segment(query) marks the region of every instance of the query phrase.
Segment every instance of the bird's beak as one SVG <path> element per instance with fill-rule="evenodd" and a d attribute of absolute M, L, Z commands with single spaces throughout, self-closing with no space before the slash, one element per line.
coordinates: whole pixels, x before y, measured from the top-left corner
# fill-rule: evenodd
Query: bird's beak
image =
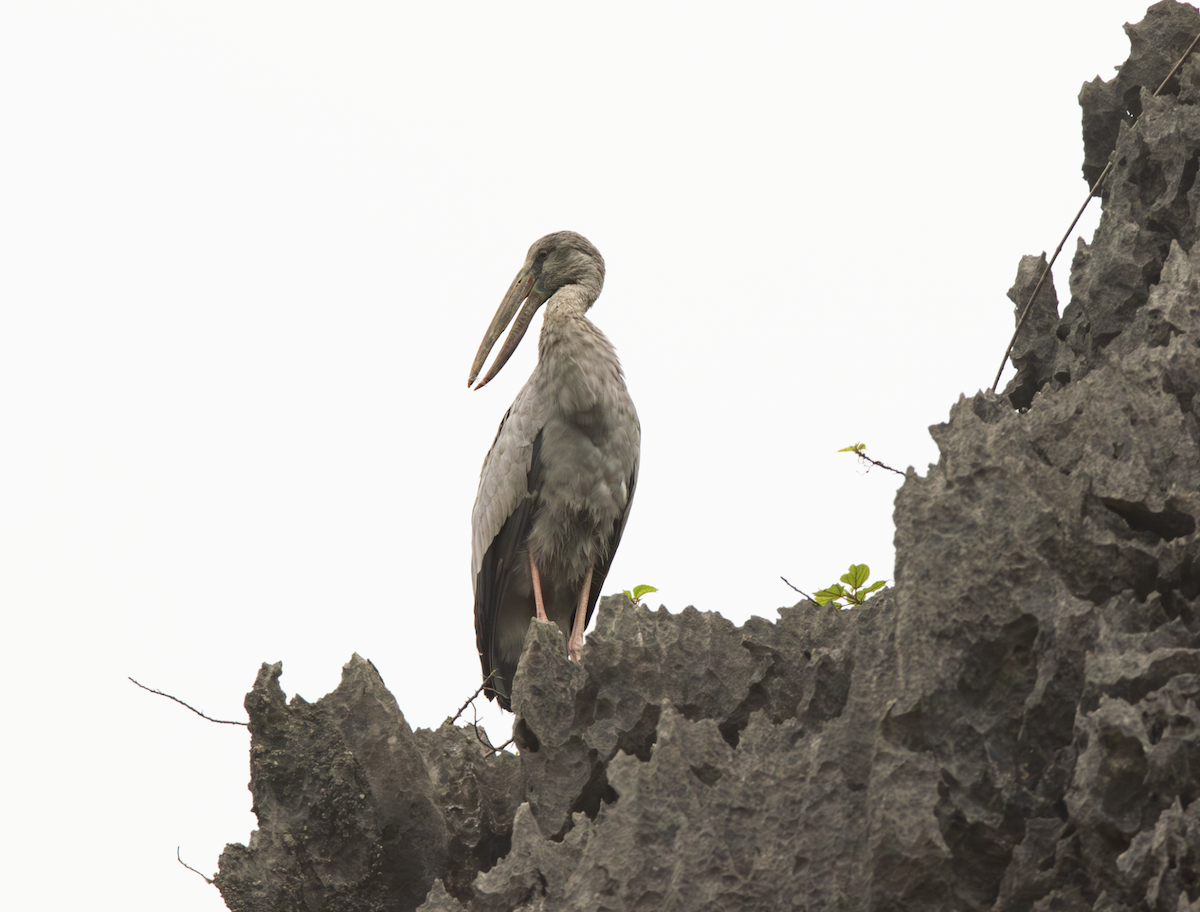
<path fill-rule="evenodd" d="M 468 387 L 475 381 L 488 354 L 523 301 L 525 306 L 520 310 L 504 343 L 489 371 L 474 388 L 478 390 L 494 378 L 513 353 L 523 337 L 537 309 L 545 300 L 545 296 L 535 283 L 538 277 L 532 269 L 524 268 L 514 280 L 496 312 L 474 359 L 468 381 Z"/>

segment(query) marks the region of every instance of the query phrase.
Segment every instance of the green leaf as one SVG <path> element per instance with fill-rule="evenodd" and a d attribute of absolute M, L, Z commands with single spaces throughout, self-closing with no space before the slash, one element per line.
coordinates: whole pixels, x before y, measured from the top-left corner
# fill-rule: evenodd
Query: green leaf
<path fill-rule="evenodd" d="M 867 580 L 869 576 L 869 566 L 865 564 L 851 564 L 848 573 L 842 576 L 840 579 L 855 589 L 861 587 Z"/>
<path fill-rule="evenodd" d="M 886 580 L 881 580 L 873 583 L 867 588 L 863 590 L 862 594 L 865 595 L 875 591 L 886 585 Z"/>
<path fill-rule="evenodd" d="M 837 452 L 860 452 L 865 451 L 866 447 L 865 443 L 855 443 L 850 446 L 839 449 Z"/>
<path fill-rule="evenodd" d="M 818 591 L 813 594 L 813 598 L 818 604 L 822 606 L 831 601 L 835 601 L 840 598 L 847 597 L 849 594 L 841 585 L 835 584 L 827 588 Z"/>
<path fill-rule="evenodd" d="M 629 590 L 623 590 L 623 593 L 627 598 L 630 602 L 636 603 L 635 597 L 633 595 Z"/>
<path fill-rule="evenodd" d="M 657 588 L 652 586 L 643 584 L 634 587 L 633 594 L 634 599 L 639 599 L 646 594 L 658 591 Z"/>

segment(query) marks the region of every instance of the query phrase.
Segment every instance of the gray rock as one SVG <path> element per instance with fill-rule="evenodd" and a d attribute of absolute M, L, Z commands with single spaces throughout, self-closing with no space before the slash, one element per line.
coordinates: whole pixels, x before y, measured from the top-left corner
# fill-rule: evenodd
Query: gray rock
<path fill-rule="evenodd" d="M 1094 184 L 1107 162 L 1123 126 L 1130 126 L 1142 112 L 1140 99 L 1143 88 L 1151 95 L 1159 86 L 1200 29 L 1200 15 L 1192 5 L 1162 0 L 1148 8 L 1145 19 L 1138 24 L 1124 26 L 1131 43 L 1130 57 L 1119 69 L 1118 76 L 1106 82 L 1097 78 L 1083 86 L 1079 98 L 1083 110 L 1082 125 L 1085 152 L 1083 175 L 1089 186 Z M 1177 74 L 1175 86 L 1168 84 L 1164 92 L 1177 94 L 1180 78 Z M 1194 85 L 1194 76 L 1182 80 L 1186 86 Z"/>
<path fill-rule="evenodd" d="M 1022 257 L 1016 281 L 1007 293 L 1015 308 L 1014 312 L 1020 328 L 1013 343 L 1010 359 L 1019 373 L 1003 393 L 1018 410 L 1028 408 L 1033 395 L 1049 383 L 1056 390 L 1070 381 L 1070 362 L 1064 359 L 1063 348 L 1055 334 L 1059 321 L 1058 303 L 1053 284 L 1048 281 L 1043 283 L 1031 305 L 1030 300 L 1047 265 L 1045 254 L 1038 258 L 1030 256 Z M 1023 322 L 1019 322 L 1028 304 L 1030 311 Z"/>
<path fill-rule="evenodd" d="M 372 910 L 414 908 L 424 901 L 434 879 L 441 876 L 467 890 L 477 868 L 488 865 L 507 850 L 519 770 L 512 755 L 494 757 L 464 731 L 446 725 L 439 732 L 414 735 L 374 667 L 356 654 L 344 668 L 340 687 L 312 705 L 297 696 L 287 704 L 278 682 L 282 664 L 264 665 L 246 701 L 252 739 L 250 784 L 259 825 L 247 846 L 229 845 L 221 857 L 216 883 L 228 907 L 236 912 L 275 909 Z M 471 870 L 470 878 L 454 880 L 455 870 Z"/>
<path fill-rule="evenodd" d="M 800 604 L 738 627 L 712 613 L 649 611 L 616 596 L 602 600 L 580 664 L 567 661 L 558 630 L 533 623 L 513 686 L 517 756 L 490 753 L 464 728 L 411 732 L 371 665 L 354 656 L 338 690 L 315 704 L 282 701 L 277 666 L 265 666 L 247 700 L 253 738 L 251 787 L 260 824 L 248 847 L 229 846 L 217 882 L 231 909 L 464 910 L 1077 910 L 1200 911 L 1200 437 L 1196 395 L 1200 384 L 1200 61 L 1188 62 L 1159 99 L 1150 95 L 1200 28 L 1195 9 L 1166 0 L 1129 30 L 1133 52 L 1114 80 L 1084 86 L 1085 174 L 1097 175 L 1112 154 L 1100 228 L 1071 264 L 1071 299 L 1060 315 L 1053 285 L 1046 285 L 1013 353 L 1018 375 L 1002 395 L 963 396 L 933 433 L 941 455 L 923 478 L 910 470 L 895 500 L 896 585 L 850 611 Z M 1022 308 L 1045 261 L 1022 259 L 1012 296 Z"/>

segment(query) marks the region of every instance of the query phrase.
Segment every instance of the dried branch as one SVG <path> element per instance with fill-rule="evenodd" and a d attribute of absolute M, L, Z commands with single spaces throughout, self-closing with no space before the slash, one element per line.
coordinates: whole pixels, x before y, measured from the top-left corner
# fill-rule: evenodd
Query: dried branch
<path fill-rule="evenodd" d="M 481 736 L 479 724 L 478 715 L 473 703 L 471 703 L 474 719 L 471 727 L 475 734 L 477 741 L 491 753 L 497 753 L 505 747 L 513 742 L 516 738 L 511 738 L 498 747 L 492 746 L 490 742 L 485 736 Z"/>
<path fill-rule="evenodd" d="M 131 677 L 127 677 L 130 681 L 140 688 L 147 691 L 167 698 L 185 707 L 208 721 L 220 724 L 227 724 L 248 727 L 248 723 L 239 721 L 221 720 L 212 718 L 176 697 L 156 689 L 145 686 Z"/>
<path fill-rule="evenodd" d="M 905 473 L 881 462 L 868 457 L 863 450 L 860 449 L 855 451 L 859 458 L 870 464 L 871 464 L 903 476 L 905 475 Z"/>
<path fill-rule="evenodd" d="M 1035 286 L 1029 299 L 1017 322 L 1016 328 L 1008 345 L 1003 359 L 990 391 L 995 393 L 999 380 L 1020 332 L 1031 310 L 1033 304 L 1063 247 L 1093 197 L 1097 195 L 1097 191 L 1112 169 L 1112 161 L 1110 156 L 1110 161 L 1090 189 L 1087 197 L 1067 229 Z M 1200 40 L 1198 35 L 1176 63 L 1154 93 L 1154 97 L 1158 96 L 1171 78 L 1185 61 Z"/>
<path fill-rule="evenodd" d="M 464 703 L 450 720 L 452 725 L 470 705 L 472 709 L 474 719 L 470 726 L 473 730 L 477 741 L 491 753 L 498 753 L 514 741 L 515 739 L 511 738 L 498 747 L 493 746 L 480 732 L 478 714 L 473 702 L 479 697 L 496 671 L 494 668 L 468 700 Z"/>
<path fill-rule="evenodd" d="M 177 859 L 181 865 L 200 876 L 208 885 L 213 885 L 215 881 L 209 878 L 199 871 L 182 861 L 180 854 L 180 847 L 177 846 Z"/>
<path fill-rule="evenodd" d="M 451 724 L 453 724 L 481 693 L 487 685 L 489 679 L 485 679 L 472 695 L 458 710 L 451 719 Z"/>
<path fill-rule="evenodd" d="M 1200 41 L 1200 35 L 1199 33 L 1158 87 L 1153 95 L 1156 97 L 1160 94 L 1167 83 L 1175 74 L 1190 54 Z"/>
<path fill-rule="evenodd" d="M 810 595 L 799 589 L 792 584 L 784 577 L 780 576 L 781 580 L 782 580 L 791 588 L 798 593 L 802 595 L 810 601 L 816 601 Z"/>

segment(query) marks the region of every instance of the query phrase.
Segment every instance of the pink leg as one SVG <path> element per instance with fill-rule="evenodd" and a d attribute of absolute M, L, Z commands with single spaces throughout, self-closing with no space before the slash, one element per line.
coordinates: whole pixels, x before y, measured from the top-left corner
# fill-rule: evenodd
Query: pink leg
<path fill-rule="evenodd" d="M 530 565 L 535 601 L 537 619 L 544 622 L 548 622 L 548 618 L 545 610 L 543 597 L 541 589 L 539 572 L 532 554 L 530 556 Z"/>
<path fill-rule="evenodd" d="M 592 569 L 589 568 L 582 584 L 579 599 L 574 618 L 571 635 L 568 644 L 568 650 L 570 658 L 576 661 L 580 660 L 587 614 L 587 607 L 589 599 L 592 576 Z"/>

